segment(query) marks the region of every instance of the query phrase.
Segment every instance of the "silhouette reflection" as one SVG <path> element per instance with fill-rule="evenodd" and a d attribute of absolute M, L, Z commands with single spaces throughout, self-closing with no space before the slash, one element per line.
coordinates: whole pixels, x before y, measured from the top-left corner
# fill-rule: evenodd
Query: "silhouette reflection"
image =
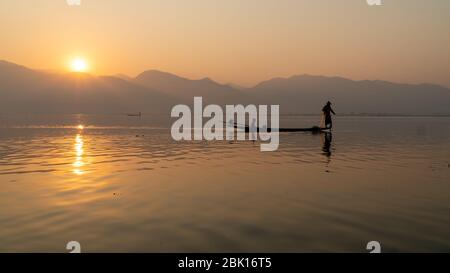
<path fill-rule="evenodd" d="M 325 157 L 326 155 L 326 167 L 325 172 L 329 173 L 330 171 L 329 167 L 330 167 L 332 151 L 331 145 L 332 141 L 332 133 L 330 132 L 325 132 L 321 134 L 322 138 L 322 142 L 323 144 L 322 149 L 322 153 Z"/>
<path fill-rule="evenodd" d="M 331 148 L 332 138 L 332 133 L 330 132 L 326 132 L 322 134 L 322 144 L 323 142 L 322 150 L 324 156 L 330 157 L 332 154 Z"/>

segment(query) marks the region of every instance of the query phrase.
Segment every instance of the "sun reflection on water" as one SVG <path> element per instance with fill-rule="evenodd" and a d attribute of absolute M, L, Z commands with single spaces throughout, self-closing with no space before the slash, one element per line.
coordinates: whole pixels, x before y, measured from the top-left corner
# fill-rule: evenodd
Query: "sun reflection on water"
<path fill-rule="evenodd" d="M 73 168 L 73 173 L 78 174 L 76 175 L 81 175 L 85 172 L 82 169 L 82 168 L 85 164 L 83 160 L 84 150 L 83 148 L 84 144 L 83 138 L 81 134 L 77 134 L 75 140 L 75 152 L 76 158 L 75 156 L 75 161 L 73 164 L 74 170 Z"/>

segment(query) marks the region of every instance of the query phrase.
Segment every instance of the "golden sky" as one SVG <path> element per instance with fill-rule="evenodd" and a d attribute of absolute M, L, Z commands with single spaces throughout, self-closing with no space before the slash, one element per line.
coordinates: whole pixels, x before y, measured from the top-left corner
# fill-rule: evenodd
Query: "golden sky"
<path fill-rule="evenodd" d="M 67 6 L 66 0 L 0 0 L 0 59 L 39 69 L 67 70 L 69 62 L 76 57 L 83 57 L 89 62 L 90 72 L 96 74 L 113 74 L 122 73 L 133 76 L 147 69 L 157 69 L 192 78 L 208 77 L 223 83 L 231 82 L 248 86 L 273 77 L 300 74 L 336 75 L 354 79 L 377 79 L 413 83 L 429 82 L 450 86 L 450 0 L 384 0 L 384 6 L 375 7 L 367 5 L 366 0 L 90 0 L 83 0 L 80 7 Z"/>

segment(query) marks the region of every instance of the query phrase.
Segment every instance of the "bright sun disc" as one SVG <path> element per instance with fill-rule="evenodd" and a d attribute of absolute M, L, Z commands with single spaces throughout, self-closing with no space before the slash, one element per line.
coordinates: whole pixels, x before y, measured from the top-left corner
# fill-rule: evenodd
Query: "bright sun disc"
<path fill-rule="evenodd" d="M 72 71 L 77 72 L 86 72 L 88 70 L 88 66 L 87 62 L 84 59 L 80 58 L 75 58 L 71 63 L 71 67 Z"/>

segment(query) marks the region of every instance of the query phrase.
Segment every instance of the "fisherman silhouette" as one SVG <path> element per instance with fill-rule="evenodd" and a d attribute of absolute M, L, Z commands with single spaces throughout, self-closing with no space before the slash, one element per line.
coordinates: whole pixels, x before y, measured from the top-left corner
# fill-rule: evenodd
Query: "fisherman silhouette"
<path fill-rule="evenodd" d="M 332 120 L 331 113 L 335 115 L 337 115 L 336 114 L 331 107 L 331 103 L 329 100 L 326 105 L 322 108 L 322 110 L 324 117 L 324 124 L 326 129 L 332 129 L 333 125 L 332 124 Z"/>

